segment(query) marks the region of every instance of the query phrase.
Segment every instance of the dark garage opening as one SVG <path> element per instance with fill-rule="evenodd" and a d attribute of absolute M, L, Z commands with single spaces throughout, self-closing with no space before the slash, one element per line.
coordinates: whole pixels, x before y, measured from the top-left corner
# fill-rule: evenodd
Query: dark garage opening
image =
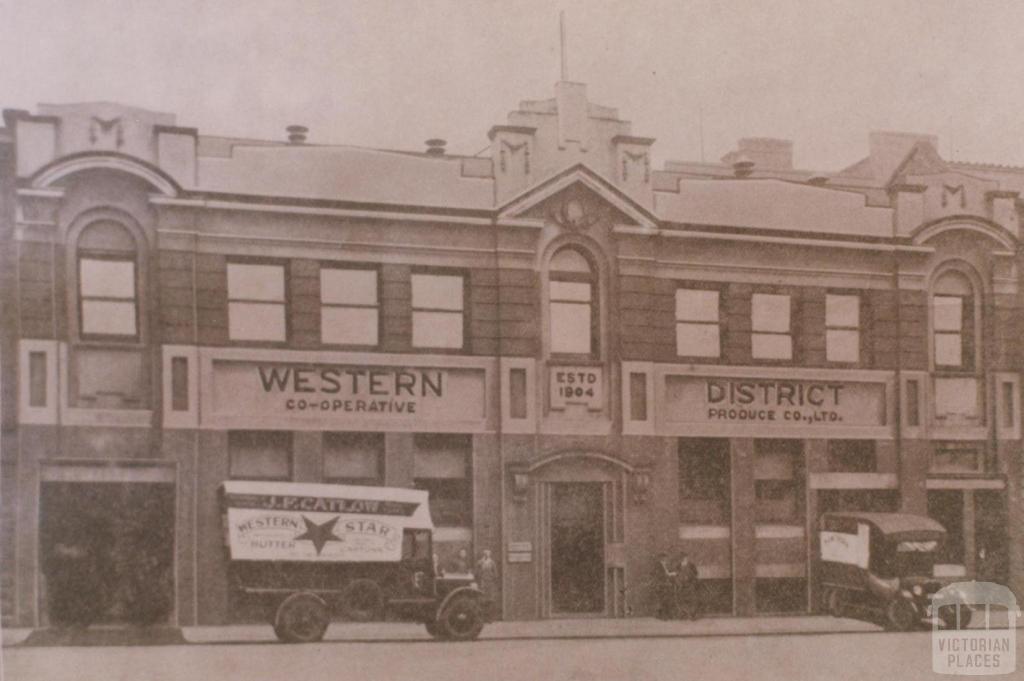
<path fill-rule="evenodd" d="M 43 576 L 42 611 L 51 626 L 87 626 L 91 624 L 131 624 L 146 625 L 167 623 L 173 610 L 173 561 L 175 498 L 174 485 L 166 483 L 76 482 L 43 482 L 41 490 L 40 515 L 40 554 Z"/>

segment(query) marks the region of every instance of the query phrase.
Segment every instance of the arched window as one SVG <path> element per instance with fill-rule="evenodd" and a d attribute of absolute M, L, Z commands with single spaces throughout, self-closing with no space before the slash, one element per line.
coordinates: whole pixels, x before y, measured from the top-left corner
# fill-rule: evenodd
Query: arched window
<path fill-rule="evenodd" d="M 975 289 L 970 279 L 962 272 L 952 270 L 944 273 L 934 282 L 932 293 L 932 320 L 934 365 L 938 370 L 974 371 L 977 341 Z"/>
<path fill-rule="evenodd" d="M 574 354 L 597 355 L 599 351 L 599 331 L 598 279 L 590 261 L 577 248 L 565 247 L 555 253 L 549 264 L 549 288 L 550 352 L 554 354 Z"/>
<path fill-rule="evenodd" d="M 121 224 L 107 219 L 90 224 L 82 231 L 77 243 L 77 270 L 79 325 L 81 338 L 89 339 L 135 340 L 139 337 L 137 245 L 131 233 Z"/>

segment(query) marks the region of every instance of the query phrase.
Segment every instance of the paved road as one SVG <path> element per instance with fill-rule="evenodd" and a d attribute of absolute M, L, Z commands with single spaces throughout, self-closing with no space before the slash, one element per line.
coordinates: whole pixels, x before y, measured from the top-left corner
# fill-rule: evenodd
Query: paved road
<path fill-rule="evenodd" d="M 492 681 L 659 681 L 733 679 L 820 679 L 857 681 L 886 678 L 905 680 L 950 678 L 932 674 L 930 632 L 901 633 L 870 633 L 612 639 L 536 640 L 483 640 L 472 643 L 404 642 L 336 642 L 302 646 L 278 644 L 199 645 L 119 648 L 4 648 L 4 679 L 11 681 L 191 681 L 204 679 L 252 681 L 332 680 L 377 681 L 481 680 Z M 1024 653 L 1024 630 L 1017 630 L 1017 649 Z"/>

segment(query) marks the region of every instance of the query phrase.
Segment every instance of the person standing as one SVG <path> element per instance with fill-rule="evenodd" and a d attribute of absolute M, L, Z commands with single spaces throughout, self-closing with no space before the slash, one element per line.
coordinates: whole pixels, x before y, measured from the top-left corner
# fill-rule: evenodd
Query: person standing
<path fill-rule="evenodd" d="M 696 565 L 690 561 L 687 553 L 681 552 L 679 564 L 675 574 L 676 584 L 676 608 L 677 616 L 693 620 L 697 618 L 698 605 L 697 600 L 698 572 Z"/>
<path fill-rule="evenodd" d="M 450 572 L 456 574 L 467 574 L 471 573 L 470 561 L 467 549 L 462 548 L 458 550 L 456 557 L 452 560 L 450 565 L 451 569 Z"/>
<path fill-rule="evenodd" d="M 654 590 L 657 605 L 656 616 L 660 619 L 671 619 L 675 616 L 676 602 L 674 585 L 676 572 L 672 570 L 667 553 L 662 552 L 658 554 L 653 576 Z"/>
<path fill-rule="evenodd" d="M 476 564 L 474 576 L 486 603 L 485 610 L 485 616 L 488 621 L 492 620 L 498 589 L 498 578 L 497 567 L 490 550 L 486 549 L 482 551 L 481 557 Z"/>

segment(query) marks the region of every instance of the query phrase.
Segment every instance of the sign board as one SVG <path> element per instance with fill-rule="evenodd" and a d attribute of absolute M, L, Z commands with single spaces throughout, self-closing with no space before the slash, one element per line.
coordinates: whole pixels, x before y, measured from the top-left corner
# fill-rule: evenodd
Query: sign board
<path fill-rule="evenodd" d="M 523 542 L 510 541 L 508 545 L 508 552 L 532 552 L 532 542 L 527 541 Z"/>
<path fill-rule="evenodd" d="M 823 561 L 837 562 L 866 569 L 869 561 L 869 526 L 864 523 L 857 523 L 857 534 L 831 531 L 822 531 L 819 536 L 821 557 Z"/>
<path fill-rule="evenodd" d="M 749 424 L 770 426 L 880 426 L 886 424 L 885 384 L 865 382 L 798 380 L 767 378 L 732 378 L 671 375 L 666 378 L 666 416 L 670 421 L 709 424 Z"/>
<path fill-rule="evenodd" d="M 403 531 L 407 528 L 431 529 L 426 491 L 420 490 L 284 483 L 231 481 L 224 484 L 228 546 L 232 560 L 338 562 L 397 561 L 401 558 Z"/>
<path fill-rule="evenodd" d="M 527 563 L 532 562 L 532 553 L 527 553 L 508 553 L 508 563 Z"/>
<path fill-rule="evenodd" d="M 283 363 L 215 360 L 213 364 L 213 410 L 216 415 L 258 417 L 314 417 L 329 423 L 371 419 L 463 421 L 484 418 L 486 402 L 484 370 L 468 368 L 437 368 Z"/>
<path fill-rule="evenodd" d="M 590 410 L 600 411 L 604 406 L 603 383 L 603 372 L 601 367 L 562 366 L 549 366 L 550 398 L 551 409 L 561 410 L 572 404 L 584 405 Z"/>

